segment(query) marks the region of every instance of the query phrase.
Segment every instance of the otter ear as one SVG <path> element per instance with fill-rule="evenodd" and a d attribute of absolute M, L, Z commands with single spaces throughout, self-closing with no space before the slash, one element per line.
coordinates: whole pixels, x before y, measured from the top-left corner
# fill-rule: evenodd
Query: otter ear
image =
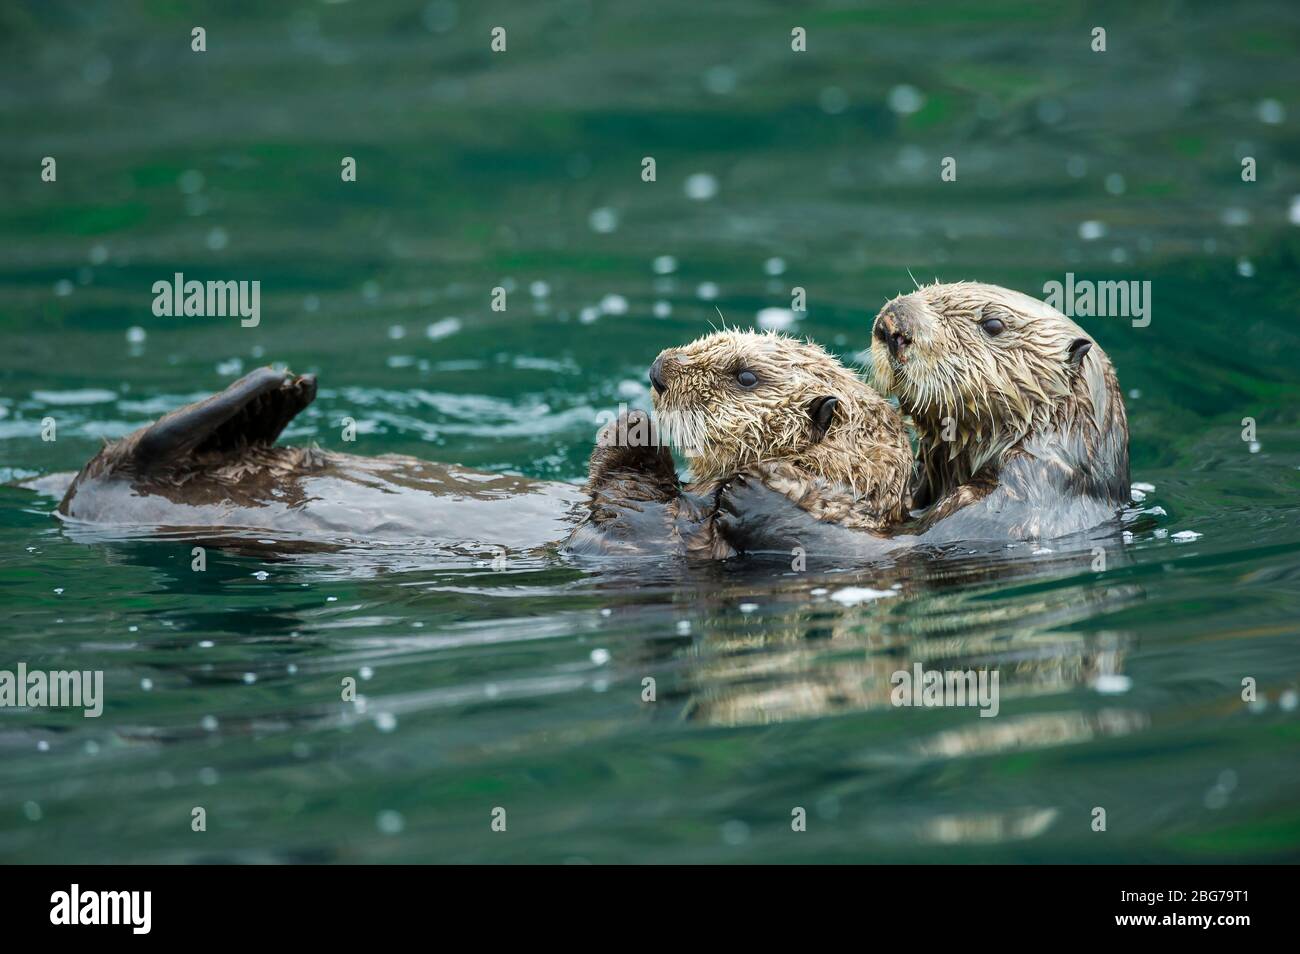
<path fill-rule="evenodd" d="M 826 434 L 833 420 L 835 409 L 840 400 L 834 396 L 824 396 L 815 399 L 808 404 L 808 411 L 812 424 L 813 442 L 819 442 Z"/>
<path fill-rule="evenodd" d="M 1067 363 L 1074 368 L 1078 368 L 1081 364 L 1093 345 L 1090 340 L 1084 338 L 1074 339 L 1067 351 Z"/>

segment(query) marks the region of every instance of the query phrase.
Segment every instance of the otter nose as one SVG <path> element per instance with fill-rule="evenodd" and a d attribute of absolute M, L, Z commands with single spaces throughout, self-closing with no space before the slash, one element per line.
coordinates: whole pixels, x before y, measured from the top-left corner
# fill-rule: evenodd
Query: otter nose
<path fill-rule="evenodd" d="M 901 313 L 891 309 L 882 312 L 876 319 L 874 333 L 876 338 L 887 346 L 892 356 L 897 359 L 902 359 L 905 348 L 912 343 L 908 323 Z"/>
<path fill-rule="evenodd" d="M 652 386 L 657 393 L 662 394 L 668 389 L 663 377 L 663 356 L 659 355 L 649 369 L 649 379 Z"/>

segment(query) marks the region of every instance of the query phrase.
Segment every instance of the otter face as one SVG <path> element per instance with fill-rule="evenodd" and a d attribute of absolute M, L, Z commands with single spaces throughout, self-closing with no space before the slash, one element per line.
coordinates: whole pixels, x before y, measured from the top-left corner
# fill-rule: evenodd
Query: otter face
<path fill-rule="evenodd" d="M 1069 394 L 1074 376 L 1093 344 L 1076 324 L 1040 300 L 996 286 L 975 283 L 933 284 L 888 302 L 875 319 L 871 347 L 876 381 L 882 389 L 898 398 L 902 409 L 913 416 L 922 432 L 949 431 L 946 440 L 988 442 L 990 454 L 1009 444 L 1049 417 L 1055 404 Z"/>
<path fill-rule="evenodd" d="M 657 357 L 649 372 L 659 433 L 685 453 L 696 480 L 722 479 L 753 463 L 797 456 L 820 442 L 836 419 L 836 409 L 843 398 L 866 386 L 819 346 L 776 334 L 747 331 L 723 331 L 710 334 L 682 347 L 666 349 Z"/>

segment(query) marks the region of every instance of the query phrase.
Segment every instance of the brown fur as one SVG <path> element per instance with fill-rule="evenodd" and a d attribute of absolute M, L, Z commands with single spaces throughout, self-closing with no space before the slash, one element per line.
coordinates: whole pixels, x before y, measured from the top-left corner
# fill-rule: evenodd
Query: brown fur
<path fill-rule="evenodd" d="M 770 332 L 720 331 L 662 353 L 656 364 L 666 389 L 653 395 L 660 434 L 683 449 L 698 487 L 721 482 L 739 473 L 750 473 L 819 519 L 860 529 L 881 530 L 907 516 L 907 487 L 911 473 L 911 451 L 902 419 L 889 403 L 818 345 Z M 816 417 L 817 401 L 836 398 L 833 412 L 823 428 Z M 758 382 L 746 388 L 737 379 L 742 370 L 755 373 Z"/>
<path fill-rule="evenodd" d="M 1073 321 L 1037 299 L 994 285 L 963 282 L 927 286 L 886 303 L 875 321 L 872 348 L 875 378 L 881 388 L 899 399 L 901 409 L 913 418 L 918 436 L 918 471 L 914 497 L 917 506 L 937 505 L 933 517 L 943 517 L 990 494 L 1008 464 L 1018 465 L 1017 486 L 1008 490 L 1020 499 L 1034 498 L 1037 487 L 1050 487 L 1064 497 L 1086 497 L 1118 506 L 1129 499 L 1127 423 L 1117 378 L 1108 357 Z M 1004 323 L 1001 333 L 990 336 L 981 324 L 994 317 Z M 1050 528 L 1052 520 L 1031 520 L 1027 526 Z"/>

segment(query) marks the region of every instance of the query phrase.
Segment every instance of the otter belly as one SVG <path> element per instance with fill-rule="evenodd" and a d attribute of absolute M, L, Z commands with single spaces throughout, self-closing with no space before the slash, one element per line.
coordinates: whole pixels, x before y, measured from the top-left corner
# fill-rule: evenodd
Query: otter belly
<path fill-rule="evenodd" d="M 562 542 L 572 528 L 584 496 L 579 486 L 481 472 L 396 456 L 368 458 L 326 453 L 309 469 L 284 473 L 282 468 L 255 466 L 242 470 L 230 466 L 187 474 L 180 480 L 110 474 L 82 477 L 66 498 L 60 512 L 69 519 L 103 525 L 167 529 L 247 529 L 326 540 L 412 540 L 460 548 L 534 549 Z"/>

